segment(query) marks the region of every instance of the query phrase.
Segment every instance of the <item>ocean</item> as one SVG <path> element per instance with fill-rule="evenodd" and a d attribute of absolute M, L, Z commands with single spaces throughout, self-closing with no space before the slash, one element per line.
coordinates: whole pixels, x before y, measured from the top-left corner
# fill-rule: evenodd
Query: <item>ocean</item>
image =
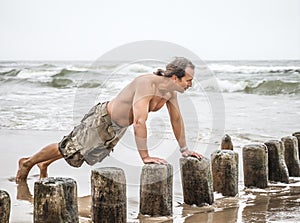
<path fill-rule="evenodd" d="M 300 61 L 282 60 L 274 61 L 208 61 L 196 63 L 196 74 L 194 78 L 193 87 L 183 94 L 178 95 L 181 110 L 185 124 L 187 141 L 190 148 L 199 152 L 210 158 L 210 154 L 220 146 L 221 138 L 225 133 L 230 135 L 233 141 L 234 149 L 240 153 L 243 145 L 255 143 L 262 143 L 272 139 L 279 139 L 300 130 Z M 0 61 L 0 126 L 1 138 L 7 140 L 14 140 L 14 133 L 26 132 L 28 138 L 33 139 L 35 135 L 47 138 L 43 133 L 49 133 L 54 132 L 62 137 L 73 129 L 90 107 L 98 102 L 110 100 L 115 95 L 134 78 L 142 74 L 151 73 L 159 67 L 163 69 L 163 63 L 155 61 L 138 61 L 133 63 L 124 61 L 109 61 L 98 63 L 94 63 L 90 61 Z M 165 158 L 171 162 L 177 162 L 174 156 L 178 148 L 170 126 L 167 110 L 163 109 L 148 116 L 148 142 L 150 153 Z M 287 200 L 291 201 L 292 216 L 289 209 L 282 210 L 266 206 L 264 213 L 257 221 L 250 221 L 251 217 L 247 211 L 250 207 L 247 202 L 238 201 L 236 213 L 236 222 L 300 222 L 300 200 L 292 196 L 285 195 Z M 137 167 L 141 168 L 142 164 L 137 154 L 134 141 L 133 131 L 130 127 L 125 136 L 120 142 L 110 160 L 95 166 L 111 165 L 115 162 L 129 171 Z M 136 176 L 129 175 L 128 184 L 132 186 L 129 190 L 130 203 L 129 208 L 128 221 L 137 222 L 138 204 L 138 192 L 134 188 L 138 187 L 139 172 Z M 194 222 L 187 220 L 189 216 L 181 213 L 180 207 L 175 207 L 173 222 Z M 27 150 L 28 155 L 40 148 L 22 148 L 22 151 L 14 150 L 15 154 L 10 156 L 12 162 L 17 162 L 17 158 Z M 13 176 L 14 169 L 6 171 L 2 167 L 1 174 L 2 183 Z M 179 186 L 174 186 L 175 202 L 182 203 L 182 193 Z M 14 213 L 13 222 L 23 222 L 15 219 L 28 217 L 28 212 L 23 214 Z M 89 195 L 89 189 L 83 186 L 79 191 L 79 196 Z M 240 167 L 240 185 L 243 192 L 243 182 L 242 167 Z M 2 144 L 1 154 L 9 153 Z M 81 179 L 84 174 L 81 170 L 77 177 Z M 31 178 L 32 182 L 38 177 L 33 174 Z M 15 200 L 15 206 L 24 205 Z M 178 163 L 174 166 L 178 174 Z M 181 179 L 176 179 L 175 184 L 179 183 Z M 277 213 L 278 219 L 273 218 Z M 5 139 L 7 134 L 11 137 Z"/>
<path fill-rule="evenodd" d="M 194 87 L 180 97 L 184 105 L 182 109 L 187 111 L 194 110 L 199 125 L 192 126 L 200 129 L 197 139 L 205 138 L 205 132 L 218 129 L 211 126 L 214 118 L 226 123 L 219 127 L 232 134 L 238 142 L 250 138 L 257 139 L 265 136 L 278 137 L 284 134 L 299 130 L 298 122 L 300 111 L 299 107 L 300 89 L 300 61 L 207 61 L 205 70 L 200 68 L 195 75 Z M 18 62 L 9 61 L 0 63 L 0 107 L 1 111 L 0 124 L 0 129 L 60 130 L 69 130 L 78 122 L 91 106 L 99 101 L 111 100 L 130 80 L 139 75 L 155 71 L 156 67 L 140 63 L 128 64 L 120 62 L 109 62 L 103 65 L 91 66 L 92 62 L 56 62 L 50 61 Z M 191 124 L 196 120 L 193 116 Z M 161 125 L 158 129 L 165 129 Z"/>

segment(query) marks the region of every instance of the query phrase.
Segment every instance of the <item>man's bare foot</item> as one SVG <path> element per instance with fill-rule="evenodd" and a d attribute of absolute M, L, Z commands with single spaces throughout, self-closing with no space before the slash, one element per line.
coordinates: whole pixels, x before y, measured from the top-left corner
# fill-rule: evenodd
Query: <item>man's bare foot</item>
<path fill-rule="evenodd" d="M 28 174 L 29 174 L 30 168 L 31 167 L 29 167 L 25 164 L 26 162 L 29 158 L 21 158 L 19 161 L 19 167 L 16 177 L 16 183 L 26 182 Z"/>
<path fill-rule="evenodd" d="M 40 179 L 45 178 L 49 177 L 48 176 L 47 169 L 48 165 L 43 162 L 39 163 L 36 165 L 39 167 L 40 171 Z"/>

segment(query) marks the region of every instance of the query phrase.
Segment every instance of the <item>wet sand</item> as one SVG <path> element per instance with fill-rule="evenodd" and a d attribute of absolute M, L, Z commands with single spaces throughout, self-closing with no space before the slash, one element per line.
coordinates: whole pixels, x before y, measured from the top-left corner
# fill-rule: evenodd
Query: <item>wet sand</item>
<path fill-rule="evenodd" d="M 165 222 L 183 222 L 187 223 L 202 222 L 278 222 L 300 222 L 300 178 L 290 178 L 290 184 L 271 184 L 266 190 L 256 189 L 244 189 L 240 173 L 240 191 L 238 196 L 231 198 L 228 197 L 224 198 L 219 194 L 215 194 L 215 204 L 202 207 L 196 207 L 183 204 L 182 193 L 178 165 L 179 154 L 163 151 L 160 155 L 159 151 L 150 151 L 163 157 L 168 157 L 168 161 L 174 166 L 174 185 L 173 216 L 169 217 L 151 218 L 138 215 L 139 201 L 139 177 L 142 166 L 141 162 L 136 151 L 124 151 L 124 145 L 119 145 L 113 154 L 101 163 L 92 167 L 85 165 L 78 169 L 68 166 L 64 160 L 58 161 L 51 166 L 49 170 L 49 176 L 70 177 L 77 181 L 78 189 L 78 202 L 80 218 L 80 222 L 91 222 L 90 217 L 90 171 L 95 168 L 109 166 L 117 166 L 123 168 L 125 172 L 127 181 L 127 214 L 128 222 L 140 222 L 144 223 Z M 27 184 L 15 184 L 13 180 L 17 170 L 17 159 L 30 155 L 38 150 L 42 147 L 50 143 L 59 141 L 66 132 L 60 131 L 48 131 L 0 130 L 1 150 L 0 161 L 1 165 L 0 172 L 0 188 L 7 191 L 10 195 L 12 201 L 10 222 L 13 223 L 33 222 L 33 209 L 32 198 L 34 183 L 39 178 L 38 173 L 38 168 L 34 167 L 30 173 Z M 177 143 L 167 139 L 166 145 L 173 146 Z"/>

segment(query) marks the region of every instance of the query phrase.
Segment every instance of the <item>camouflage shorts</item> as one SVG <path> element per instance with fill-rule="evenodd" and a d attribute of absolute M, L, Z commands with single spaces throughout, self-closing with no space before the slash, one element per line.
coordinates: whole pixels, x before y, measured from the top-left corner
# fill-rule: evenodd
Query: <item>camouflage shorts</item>
<path fill-rule="evenodd" d="M 71 133 L 63 138 L 59 145 L 59 149 L 66 161 L 72 166 L 76 167 L 80 167 L 83 163 L 85 161 L 90 165 L 100 162 L 113 150 L 113 148 L 124 134 L 127 128 L 119 126 L 111 120 L 111 118 L 107 112 L 107 102 L 96 104 L 87 114 L 86 114 L 79 125 L 75 127 Z"/>

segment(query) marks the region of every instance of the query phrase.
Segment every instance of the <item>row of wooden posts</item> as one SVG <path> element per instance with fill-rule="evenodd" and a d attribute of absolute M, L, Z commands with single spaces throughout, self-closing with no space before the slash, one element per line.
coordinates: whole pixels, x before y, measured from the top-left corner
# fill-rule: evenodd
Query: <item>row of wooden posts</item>
<path fill-rule="evenodd" d="M 211 161 L 205 158 L 200 160 L 190 157 L 180 159 L 180 164 L 184 202 L 187 204 L 200 206 L 204 204 L 212 204 L 214 201 L 213 191 L 217 191 L 225 196 L 236 196 L 238 193 L 238 167 L 239 161 L 238 153 L 232 150 L 217 150 L 211 154 Z M 300 166 L 299 162 L 300 154 L 300 131 L 290 136 L 285 137 L 280 140 L 272 140 L 262 144 L 257 144 L 247 145 L 243 147 L 243 159 L 244 181 L 245 187 L 250 187 L 267 188 L 269 179 L 271 181 L 289 183 L 289 176 L 300 177 Z M 79 222 L 78 216 L 77 197 L 77 186 L 75 180 L 68 178 L 46 178 L 35 182 L 34 189 L 34 223 L 42 222 L 44 223 L 51 222 L 64 223 L 68 222 L 73 223 Z M 92 219 L 94 223 L 103 222 L 126 222 L 127 203 L 126 192 L 126 181 L 123 169 L 112 167 L 94 169 L 91 174 L 92 212 Z M 140 213 L 144 215 L 157 216 L 168 216 L 172 215 L 173 173 L 173 169 L 171 165 L 145 164 L 142 170 L 140 181 Z M 8 194 L 4 191 L 0 191 L 0 222 L 9 223 L 10 207 L 10 199 Z"/>

